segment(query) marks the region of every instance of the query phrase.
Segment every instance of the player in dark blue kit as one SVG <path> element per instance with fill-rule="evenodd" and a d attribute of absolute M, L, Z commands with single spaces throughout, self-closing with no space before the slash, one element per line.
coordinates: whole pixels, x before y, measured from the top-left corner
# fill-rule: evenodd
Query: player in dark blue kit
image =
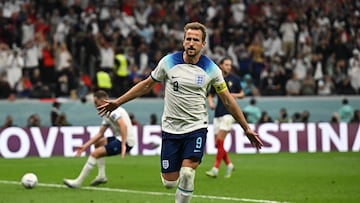
<path fill-rule="evenodd" d="M 226 172 L 224 178 L 230 178 L 231 174 L 234 169 L 234 165 L 232 164 L 228 155 L 224 148 L 224 142 L 226 135 L 231 131 L 232 125 L 236 122 L 232 115 L 228 111 L 221 100 L 219 98 L 216 107 L 213 100 L 214 95 L 216 94 L 214 89 L 212 88 L 209 93 L 208 98 L 209 107 L 212 109 L 215 109 L 214 121 L 213 121 L 215 137 L 215 141 L 217 149 L 217 153 L 216 158 L 214 165 L 212 169 L 206 172 L 207 175 L 211 177 L 217 177 L 219 168 L 223 159 L 227 167 Z M 225 80 L 229 91 L 234 98 L 244 98 L 244 93 L 241 87 L 241 82 L 239 77 L 231 73 L 232 71 L 232 62 L 230 58 L 223 58 L 220 62 L 220 67 Z"/>

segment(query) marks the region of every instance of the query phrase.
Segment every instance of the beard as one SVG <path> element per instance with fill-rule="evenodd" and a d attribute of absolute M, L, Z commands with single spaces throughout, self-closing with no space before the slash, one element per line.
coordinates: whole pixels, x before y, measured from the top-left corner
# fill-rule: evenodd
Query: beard
<path fill-rule="evenodd" d="M 188 48 L 187 50 L 186 48 L 186 55 L 189 57 L 195 57 L 196 56 L 198 52 L 197 53 L 196 49 L 192 48 Z"/>

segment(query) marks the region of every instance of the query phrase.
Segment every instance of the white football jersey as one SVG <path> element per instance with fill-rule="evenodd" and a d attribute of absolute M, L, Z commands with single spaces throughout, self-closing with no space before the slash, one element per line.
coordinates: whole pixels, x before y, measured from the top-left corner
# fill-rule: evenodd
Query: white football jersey
<path fill-rule="evenodd" d="M 188 64 L 183 61 L 183 52 L 176 52 L 163 57 L 156 68 L 151 73 L 151 77 L 156 81 L 166 81 L 165 86 L 164 111 L 162 117 L 162 130 L 169 133 L 178 134 L 187 133 L 199 129 L 208 127 L 208 116 L 206 104 L 207 93 L 211 84 L 215 86 L 217 92 L 227 89 L 220 68 L 210 59 L 202 54 L 197 64 Z"/>
<path fill-rule="evenodd" d="M 134 146 L 135 142 L 135 138 L 133 130 L 133 127 L 129 116 L 125 109 L 119 106 L 118 108 L 111 112 L 110 116 L 108 117 L 104 116 L 103 118 L 102 125 L 108 125 L 112 130 L 114 134 L 114 136 L 121 141 L 121 137 L 120 128 L 117 122 L 118 118 L 122 118 L 127 127 L 127 144 L 130 146 Z"/>

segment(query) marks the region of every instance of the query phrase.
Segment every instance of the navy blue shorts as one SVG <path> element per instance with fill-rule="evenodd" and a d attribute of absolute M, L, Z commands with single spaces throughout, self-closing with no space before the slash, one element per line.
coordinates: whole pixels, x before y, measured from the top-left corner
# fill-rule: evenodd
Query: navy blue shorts
<path fill-rule="evenodd" d="M 207 127 L 202 129 L 196 130 L 192 132 L 184 134 L 173 134 L 165 132 L 162 132 L 162 138 L 161 161 L 161 173 L 167 173 L 171 172 L 180 171 L 181 166 L 184 159 L 194 158 L 199 160 L 201 162 L 204 152 L 205 142 L 206 144 Z"/>
<path fill-rule="evenodd" d="M 105 147 L 107 154 L 107 156 L 111 156 L 121 154 L 121 141 L 117 139 L 115 138 L 117 137 L 108 137 L 107 140 L 107 145 L 106 143 Z M 126 151 L 127 153 L 133 148 L 129 146 L 128 145 L 128 144 L 126 144 Z"/>

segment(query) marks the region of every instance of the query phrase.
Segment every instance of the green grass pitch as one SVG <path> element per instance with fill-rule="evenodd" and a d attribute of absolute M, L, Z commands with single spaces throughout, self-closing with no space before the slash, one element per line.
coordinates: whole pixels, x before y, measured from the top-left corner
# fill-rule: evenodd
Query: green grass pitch
<path fill-rule="evenodd" d="M 269 203 L 289 202 L 294 203 L 360 203 L 360 154 L 356 152 L 333 152 L 329 153 L 307 153 L 249 154 L 229 154 L 235 166 L 235 171 L 230 179 L 223 179 L 225 167 L 221 166 L 219 175 L 216 179 L 207 177 L 204 172 L 211 168 L 214 160 L 214 155 L 206 155 L 196 173 L 195 191 L 192 203 L 248 202 Z M 96 187 L 88 187 L 89 183 L 96 175 L 98 169 L 94 169 L 84 183 L 82 189 L 73 189 L 65 188 L 62 183 L 63 178 L 73 178 L 77 176 L 86 161 L 87 157 L 73 158 L 56 157 L 50 158 L 39 158 L 33 157 L 22 159 L 0 159 L 0 203 L 68 203 L 76 202 L 89 203 L 111 202 L 128 203 L 151 203 L 174 202 L 175 189 L 167 190 L 162 186 L 160 178 L 159 156 L 128 156 L 123 160 L 118 156 L 106 158 L 106 171 L 109 180 L 107 184 Z M 22 175 L 27 172 L 34 172 L 38 177 L 40 184 L 33 189 L 26 189 L 21 186 L 20 181 Z"/>

